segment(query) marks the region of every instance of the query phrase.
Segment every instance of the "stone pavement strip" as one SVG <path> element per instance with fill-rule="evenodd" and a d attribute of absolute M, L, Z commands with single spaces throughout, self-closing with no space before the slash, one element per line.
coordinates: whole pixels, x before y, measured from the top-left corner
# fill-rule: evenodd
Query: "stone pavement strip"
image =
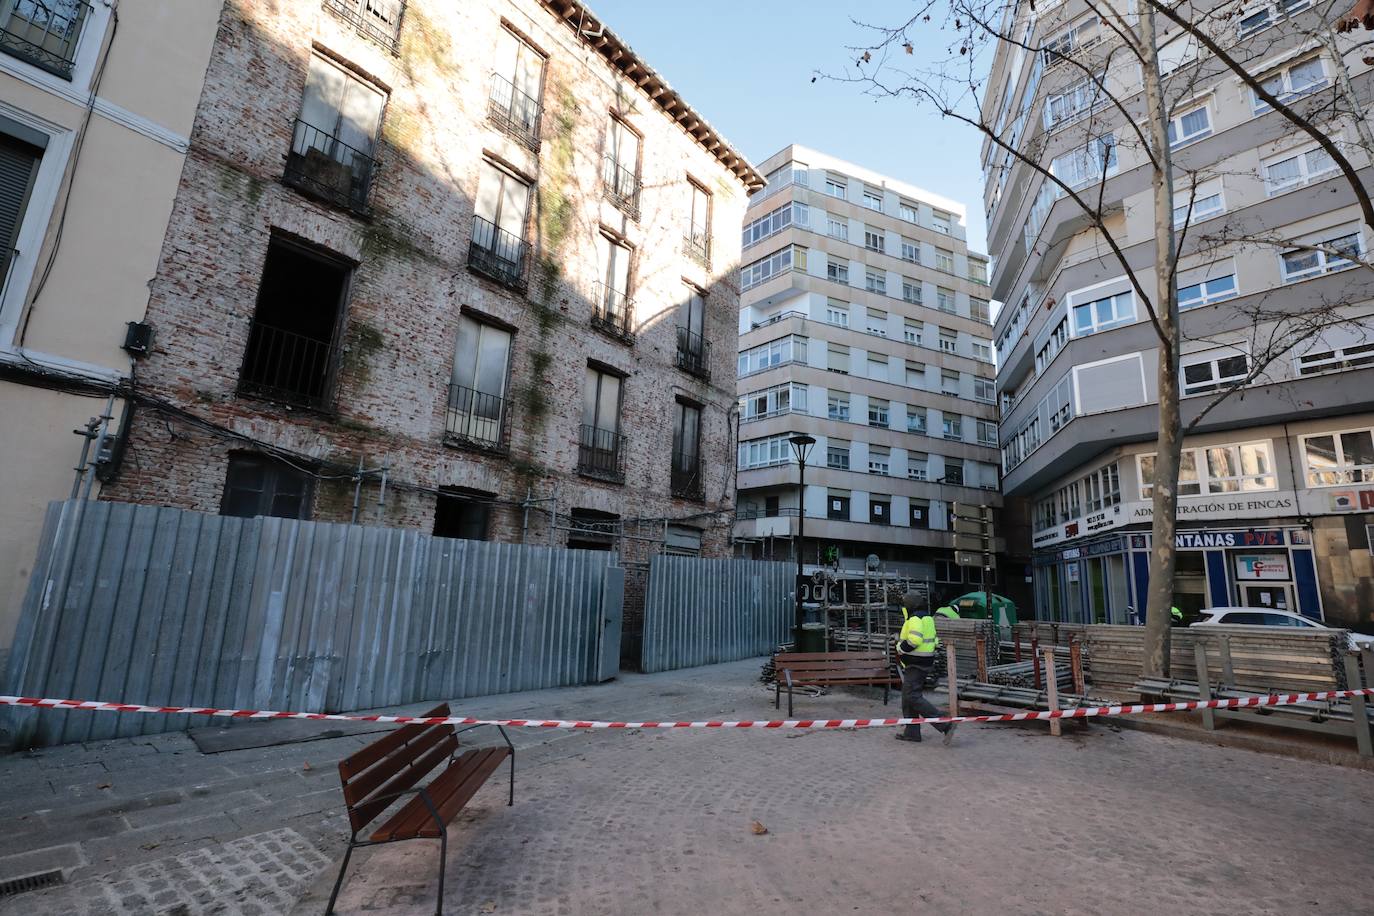
<path fill-rule="evenodd" d="M 1374 840 L 1374 777 L 1372 773 L 1190 742 L 1095 723 L 1055 740 L 1040 726 L 962 727 L 951 746 L 894 742 L 891 730 L 790 732 L 760 731 L 514 732 L 519 747 L 516 806 L 504 806 L 504 771 L 493 778 L 451 828 L 445 913 L 576 914 L 928 913 L 1363 913 L 1372 911 L 1370 866 Z M 335 763 L 376 734 L 202 756 L 186 735 L 165 735 L 0 758 L 0 877 L 63 868 L 66 884 L 0 901 L 0 914 L 262 914 L 322 912 L 346 836 Z M 657 675 L 626 675 L 613 684 L 461 701 L 454 709 L 491 716 L 613 718 L 772 718 L 772 696 L 757 685 L 758 660 Z M 349 869 L 339 913 L 428 914 L 435 909 L 437 842 L 419 841 L 358 852 Z M 799 717 L 881 715 L 881 695 L 856 690 L 797 700 Z"/>

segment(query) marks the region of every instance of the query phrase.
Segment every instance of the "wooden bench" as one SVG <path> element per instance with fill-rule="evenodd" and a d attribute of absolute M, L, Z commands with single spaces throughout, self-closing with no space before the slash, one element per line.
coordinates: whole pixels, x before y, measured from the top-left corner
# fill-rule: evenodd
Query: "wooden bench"
<path fill-rule="evenodd" d="M 504 728 L 497 725 L 506 746 L 461 750 L 457 735 L 478 726 L 457 729 L 452 725 L 404 725 L 338 763 L 351 832 L 348 847 L 326 911 L 332 913 L 354 848 L 414 839 L 436 839 L 440 840 L 438 914 L 442 913 L 445 868 L 447 826 L 506 759 L 510 758 L 510 785 L 508 805 L 514 805 L 514 749 Z M 358 836 L 406 794 L 414 796 L 362 840 Z M 424 717 L 445 717 L 450 714 L 447 703 L 426 712 Z M 442 770 L 422 788 L 416 785 L 439 766 Z"/>
<path fill-rule="evenodd" d="M 793 717 L 793 687 L 798 686 L 882 686 L 884 690 L 884 704 L 887 704 L 893 679 L 888 652 L 872 652 L 802 653 L 780 653 L 774 657 L 775 679 L 775 708 L 780 708 L 780 691 L 785 684 L 788 694 L 788 718 Z"/>

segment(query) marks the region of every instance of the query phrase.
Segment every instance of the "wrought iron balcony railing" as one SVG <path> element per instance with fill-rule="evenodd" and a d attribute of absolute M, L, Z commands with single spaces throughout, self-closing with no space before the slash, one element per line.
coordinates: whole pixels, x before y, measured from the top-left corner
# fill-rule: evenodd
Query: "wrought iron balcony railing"
<path fill-rule="evenodd" d="M 332 346 L 329 342 L 255 321 L 252 325 L 240 375 L 238 390 L 243 394 L 313 408 L 323 408 L 327 394 L 332 360 Z"/>
<path fill-rule="evenodd" d="M 683 252 L 691 259 L 705 268 L 710 269 L 710 239 L 709 234 L 705 227 L 692 225 L 684 235 L 683 246 Z"/>
<path fill-rule="evenodd" d="M 681 450 L 674 450 L 672 455 L 671 484 L 672 496 L 690 499 L 701 499 L 704 491 L 703 486 L 702 471 L 699 455 L 694 452 L 685 452 Z"/>
<path fill-rule="evenodd" d="M 394 54 L 399 54 L 399 33 L 406 0 L 324 0 L 324 7 L 349 24 L 358 32 Z"/>
<path fill-rule="evenodd" d="M 540 144 L 540 128 L 541 108 L 539 100 L 515 87 L 513 83 L 494 71 L 491 76 L 488 112 L 488 117 L 497 127 L 509 134 L 533 151 L 538 152 Z"/>
<path fill-rule="evenodd" d="M 615 289 L 603 282 L 598 282 L 594 287 L 595 303 L 591 322 L 593 327 L 606 333 L 622 341 L 631 343 L 634 341 L 633 324 L 634 300 L 621 291 Z"/>
<path fill-rule="evenodd" d="M 500 228 L 493 223 L 479 216 L 474 216 L 472 237 L 469 251 L 468 264 L 470 269 L 506 286 L 516 289 L 523 289 L 526 284 L 526 265 L 528 246 L 524 240 Z"/>
<path fill-rule="evenodd" d="M 691 332 L 687 328 L 679 326 L 677 330 L 677 339 L 676 362 L 677 366 L 687 372 L 704 380 L 710 380 L 710 343 L 702 335 Z"/>
<path fill-rule="evenodd" d="M 11 0 L 0 6 L 0 50 L 65 79 L 71 80 L 76 49 L 82 29 L 92 9 L 91 4 L 82 0 Z"/>
<path fill-rule="evenodd" d="M 503 450 L 508 446 L 510 417 L 507 400 L 499 396 L 456 384 L 450 384 L 447 404 L 445 434 L 447 439 L 488 449 Z"/>
<path fill-rule="evenodd" d="M 310 195 L 358 213 L 367 213 L 369 191 L 377 165 L 374 158 L 301 119 L 297 119 L 284 176 L 285 182 Z"/>
<path fill-rule="evenodd" d="M 633 219 L 638 220 L 640 215 L 640 200 L 641 182 L 635 171 L 622 165 L 613 156 L 608 155 L 604 157 L 603 179 L 605 196 L 620 209 Z"/>
<path fill-rule="evenodd" d="M 586 475 L 617 482 L 624 482 L 624 454 L 626 437 L 616 432 L 589 425 L 582 425 L 579 443 L 578 466 L 579 472 Z"/>

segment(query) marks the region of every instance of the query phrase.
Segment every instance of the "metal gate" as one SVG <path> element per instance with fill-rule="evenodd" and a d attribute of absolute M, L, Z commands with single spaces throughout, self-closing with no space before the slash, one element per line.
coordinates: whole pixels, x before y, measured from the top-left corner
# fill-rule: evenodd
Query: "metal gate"
<path fill-rule="evenodd" d="M 715 559 L 662 555 L 652 558 L 645 607 L 641 662 L 643 672 L 672 670 L 765 655 L 789 638 L 793 621 L 795 568 L 788 563 L 731 559 Z"/>

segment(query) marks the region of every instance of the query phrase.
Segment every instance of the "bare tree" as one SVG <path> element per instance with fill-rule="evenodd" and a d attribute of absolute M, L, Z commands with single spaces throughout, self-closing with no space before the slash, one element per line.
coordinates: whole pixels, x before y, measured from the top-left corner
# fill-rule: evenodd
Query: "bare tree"
<path fill-rule="evenodd" d="M 1157 377 L 1159 425 L 1152 491 L 1152 536 L 1144 674 L 1165 673 L 1174 583 L 1178 483 L 1183 438 L 1222 402 L 1255 382 L 1302 341 L 1317 337 L 1336 324 L 1367 323 L 1369 316 L 1338 298 L 1298 311 L 1270 293 L 1228 310 L 1222 333 L 1210 327 L 1191 339 L 1216 343 L 1248 335 L 1246 372 L 1221 384 L 1185 424 L 1181 411 L 1180 357 L 1187 339 L 1181 327 L 1178 292 L 1180 271 L 1246 245 L 1270 249 L 1276 258 L 1318 257 L 1324 265 L 1352 263 L 1363 274 L 1374 276 L 1361 234 L 1325 239 L 1236 218 L 1210 219 L 1195 213 L 1200 185 L 1226 172 L 1222 162 L 1192 163 L 1178 120 L 1202 90 L 1234 78 L 1253 95 L 1254 112 L 1277 111 L 1272 140 L 1305 133 L 1325 158 L 1321 167 L 1343 180 L 1338 206 L 1358 205 L 1361 222 L 1374 233 L 1374 204 L 1358 170 L 1374 161 L 1374 138 L 1365 119 L 1370 104 L 1368 41 L 1338 32 L 1338 23 L 1374 21 L 1374 14 L 1343 4 L 1205 2 L 1016 0 L 932 0 L 895 26 L 861 23 L 872 39 L 855 49 L 856 70 L 833 78 L 859 83 L 873 95 L 911 99 L 982 134 L 989 211 L 1016 204 L 1038 186 L 1025 228 L 1027 256 L 1063 256 L 1038 233 L 1052 209 L 1067 199 L 1101 261 L 1119 267 L 1154 330 L 1158 345 Z M 1123 162 L 1149 174 L 1152 254 L 1143 264 L 1108 188 Z M 1295 55 L 1323 61 L 1318 68 L 1282 70 Z M 945 51 L 933 57 L 916 51 L 942 41 Z M 1175 185 L 1188 188 L 1180 205 Z"/>

